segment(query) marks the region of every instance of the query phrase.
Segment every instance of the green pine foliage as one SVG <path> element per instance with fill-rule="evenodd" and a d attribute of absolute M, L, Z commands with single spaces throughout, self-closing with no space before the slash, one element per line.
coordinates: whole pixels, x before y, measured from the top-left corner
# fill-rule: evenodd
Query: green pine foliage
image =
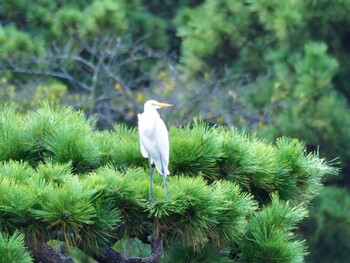
<path fill-rule="evenodd" d="M 307 210 L 301 206 L 292 206 L 287 202 L 281 201 L 277 195 L 273 195 L 271 203 L 265 206 L 251 218 L 245 237 L 241 242 L 242 257 L 243 261 L 248 263 L 253 262 L 294 262 L 292 263 L 303 262 L 303 258 L 306 254 L 305 242 L 297 240 L 296 235 L 292 232 L 297 228 L 297 224 L 307 215 Z"/>
<path fill-rule="evenodd" d="M 332 158 L 340 156 L 340 160 L 344 161 L 348 159 L 347 145 L 349 141 L 349 133 L 347 128 L 350 124 L 349 108 L 344 97 L 333 89 L 332 80 L 339 64 L 335 59 L 328 54 L 327 46 L 324 43 L 312 42 L 305 45 L 303 57 L 299 58 L 295 64 L 295 68 L 297 79 L 289 87 L 288 95 L 284 100 L 287 106 L 285 110 L 280 111 L 276 119 L 276 127 L 271 129 L 275 136 L 284 135 L 296 137 L 303 139 L 311 147 L 316 148 L 319 144 L 323 153 Z"/>
<path fill-rule="evenodd" d="M 23 119 L 23 131 L 27 137 L 27 141 L 23 143 L 30 148 L 30 157 L 26 160 L 35 165 L 39 162 L 43 162 L 47 157 L 57 163 L 66 163 L 71 162 L 72 168 L 75 173 L 84 172 L 98 166 L 100 154 L 97 145 L 94 143 L 93 132 L 95 120 L 91 119 L 86 120 L 83 112 L 74 112 L 70 107 L 59 107 L 55 110 L 55 106 L 51 106 L 45 103 L 41 107 Z"/>
<path fill-rule="evenodd" d="M 220 164 L 221 170 L 223 175 L 226 179 L 238 182 L 244 187 L 255 193 L 259 200 L 263 202 L 265 198 L 268 198 L 268 194 L 272 192 L 276 189 L 278 182 L 276 179 L 276 174 L 279 168 L 278 164 L 276 161 L 276 150 L 273 146 L 263 142 L 253 135 L 247 135 L 239 132 L 235 129 L 229 130 L 227 129 L 222 131 L 224 136 L 222 144 L 224 154 Z"/>
<path fill-rule="evenodd" d="M 39 163 L 36 169 L 37 175 L 38 178 L 42 179 L 46 182 L 51 182 L 54 184 L 60 185 L 64 183 L 66 180 L 72 176 L 72 167 L 70 162 L 64 164 L 58 163 L 53 163 L 52 161 L 48 161 L 45 163 Z"/>
<path fill-rule="evenodd" d="M 206 179 L 211 180 L 218 179 L 219 169 L 217 164 L 221 157 L 220 137 L 215 130 L 210 128 L 204 124 L 195 123 L 193 127 L 187 126 L 180 129 L 172 129 L 170 132 L 170 154 L 172 157 L 172 161 L 170 164 L 170 169 L 174 175 L 184 173 L 188 175 L 197 175 L 200 171 Z M 182 154 L 186 151 L 186 155 Z"/>
<path fill-rule="evenodd" d="M 334 170 L 328 166 L 326 164 L 324 159 L 320 159 L 318 152 L 306 154 L 305 144 L 295 139 L 279 138 L 276 143 L 278 151 L 277 158 L 278 162 L 282 168 L 278 173 L 279 187 L 278 191 L 281 199 L 286 200 L 296 201 L 296 203 L 307 202 L 317 195 L 324 177 L 327 175 L 336 174 L 338 170 Z M 326 168 L 321 173 L 320 167 Z M 319 173 L 315 171 L 320 171 Z"/>
<path fill-rule="evenodd" d="M 335 261 L 342 263 L 349 262 L 350 256 L 348 252 L 350 248 L 349 242 L 340 242 L 340 240 L 347 240 L 350 234 L 350 201 L 348 189 L 332 186 L 326 186 L 320 191 L 320 195 L 314 201 L 315 205 L 311 209 L 310 215 L 303 223 L 301 228 L 302 228 L 307 236 L 307 241 L 310 248 L 310 254 L 307 258 L 308 261 L 324 263 L 330 263 Z M 320 249 L 316 249 L 320 247 L 324 248 L 329 247 L 333 248 L 332 250 Z"/>
<path fill-rule="evenodd" d="M 72 176 L 64 185 L 58 186 L 47 185 L 41 194 L 39 201 L 40 208 L 34 212 L 36 220 L 43 223 L 46 228 L 45 232 L 47 240 L 55 239 L 65 241 L 67 244 L 80 247 L 85 251 L 94 251 L 99 243 L 107 240 L 108 234 L 103 230 L 114 226 L 119 220 L 119 214 L 117 210 L 110 206 L 105 206 L 102 213 L 101 208 L 103 200 L 97 200 L 100 189 L 89 184 L 86 186 L 76 177 Z"/>
<path fill-rule="evenodd" d="M 327 174 L 334 174 L 338 171 L 333 168 L 319 170 L 320 167 L 328 167 L 324 159 L 320 159 L 317 153 L 306 153 L 306 146 L 298 140 L 284 137 L 278 139 L 275 145 L 268 144 L 253 135 L 249 135 L 243 134 L 234 129 L 230 130 L 222 130 L 223 138 L 222 144 L 223 154 L 220 163 L 221 177 L 238 183 L 245 189 L 253 193 L 258 200 L 262 203 L 270 200 L 270 194 L 276 191 L 279 193 L 281 199 L 288 200 L 297 204 L 311 200 L 316 194 L 321 184 L 322 178 Z M 316 170 L 322 173 L 315 172 Z"/>
<path fill-rule="evenodd" d="M 95 135 L 98 142 L 99 150 L 101 154 L 101 165 L 110 164 L 119 169 L 124 169 L 128 167 L 132 167 L 141 166 L 148 167 L 148 161 L 139 154 L 139 141 L 138 132 L 134 129 L 130 129 L 125 126 L 120 125 L 116 125 L 112 131 L 105 131 L 97 132 Z"/>
<path fill-rule="evenodd" d="M 11 160 L 7 162 L 2 162 L 0 168 L 0 178 L 10 178 L 13 180 L 20 182 L 24 182 L 29 179 L 32 175 L 34 171 L 32 167 L 26 162 L 20 161 L 15 161 Z"/>
<path fill-rule="evenodd" d="M 249 40 L 249 34 L 246 30 L 252 23 L 255 19 L 251 19 L 249 10 L 242 1 L 224 0 L 213 1 L 209 0 L 194 8 L 188 8 L 181 10 L 175 20 L 177 27 L 177 34 L 182 40 L 181 44 L 183 52 L 180 60 L 185 64 L 187 69 L 186 73 L 191 74 L 205 71 L 209 67 L 213 67 L 219 60 L 221 65 L 232 66 L 235 61 L 239 61 L 241 68 L 250 67 L 251 70 L 255 70 L 259 64 L 255 59 L 257 55 L 257 51 L 250 49 L 248 54 L 246 47 L 250 45 L 246 45 Z M 253 59 L 257 64 L 248 63 Z M 219 50 L 225 50 L 225 52 L 216 52 Z M 256 33 L 253 28 L 252 34 Z M 245 61 L 241 60 L 244 56 Z"/>
<path fill-rule="evenodd" d="M 2 178 L 1 181 L 1 230 L 8 232 L 25 227 L 33 227 L 35 223 L 33 212 L 34 207 L 37 203 L 37 195 L 36 191 L 33 191 L 30 186 L 19 183 L 14 181 L 9 178 Z"/>
<path fill-rule="evenodd" d="M 0 27 L 0 38 L 1 52 L 0 59 L 28 59 L 30 55 L 40 55 L 43 51 L 42 44 L 39 40 L 37 43 L 33 42 L 30 36 L 24 32 L 20 31 L 13 25 L 6 27 Z"/>
<path fill-rule="evenodd" d="M 246 217 L 256 209 L 256 203 L 251 196 L 241 192 L 240 188 L 228 182 L 224 183 L 218 182 L 210 187 L 200 178 L 187 179 L 179 177 L 180 179 L 172 178 L 169 182 L 169 188 L 174 190 L 176 194 L 173 198 L 175 205 L 181 205 L 181 209 L 172 215 L 173 219 L 169 222 L 160 220 L 160 224 L 166 224 L 170 229 L 174 228 L 174 232 L 172 238 L 183 243 L 184 246 L 198 249 L 208 242 L 214 247 L 219 248 L 227 245 L 230 241 L 238 239 L 243 232 L 243 227 Z"/>
<path fill-rule="evenodd" d="M 127 26 L 127 21 L 125 18 L 125 9 L 124 4 L 121 0 L 117 2 L 109 0 L 105 0 L 101 1 L 93 1 L 91 5 L 87 5 L 83 12 L 77 8 L 78 9 L 72 9 L 70 8 L 61 14 L 57 15 L 55 23 L 53 26 L 59 27 L 63 24 L 62 21 L 66 21 L 66 17 L 71 20 L 77 30 L 80 34 L 84 36 L 88 36 L 89 34 L 98 33 L 98 30 L 110 28 L 113 26 L 117 29 L 122 32 Z M 65 32 L 64 27 L 57 33 L 64 34 Z M 70 10 L 74 10 L 77 15 L 73 14 L 69 14 Z M 76 17 L 80 17 L 80 20 L 76 20 L 75 21 Z"/>
<path fill-rule="evenodd" d="M 144 240 L 151 235 L 163 236 L 168 253 L 164 259 L 167 263 L 175 252 L 171 246 L 182 246 L 184 253 L 179 262 L 200 262 L 203 254 L 220 262 L 228 262 L 228 258 L 219 254 L 224 249 L 244 262 L 301 262 L 305 254 L 305 243 L 296 239 L 295 232 L 298 222 L 306 216 L 306 206 L 319 190 L 323 177 L 327 174 L 334 174 L 338 171 L 314 154 L 306 154 L 304 144 L 294 139 L 281 138 L 274 145 L 232 129 L 215 127 L 209 128 L 206 124 L 197 122 L 192 126 L 170 129 L 170 166 L 171 176 L 168 177 L 169 201 L 165 201 L 161 176 L 155 176 L 153 189 L 154 203 L 148 203 L 149 189 L 149 175 L 147 161 L 140 153 L 137 130 L 117 125 L 113 131 L 94 131 L 94 119 L 86 119 L 84 115 L 67 107 L 55 107 L 44 104 L 42 107 L 23 116 L 10 109 L 3 111 L 2 135 L 6 143 L 0 144 L 0 152 L 4 149 L 7 153 L 0 164 L 0 232 L 11 233 L 20 230 L 28 240 L 42 239 L 46 241 L 57 240 L 78 248 L 90 255 L 97 254 L 101 245 L 132 238 Z M 24 144 L 30 151 L 12 158 L 11 149 L 18 153 Z M 12 126 L 9 116 L 22 125 Z M 22 138 L 21 144 L 17 143 L 13 138 Z"/>
<path fill-rule="evenodd" d="M 22 263 L 29 263 L 33 262 L 29 252 L 25 250 L 24 239 L 24 235 L 17 232 L 10 236 L 4 233 L 0 232 L 0 256 L 1 254 L 0 261 L 2 263 L 7 263 L 11 262 Z"/>
<path fill-rule="evenodd" d="M 30 151 L 30 145 L 27 143 L 28 139 L 24 129 L 23 128 L 23 118 L 16 112 L 14 108 L 3 105 L 0 108 L 0 143 L 1 147 L 0 156 L 0 161 L 9 160 L 23 160 L 27 159 Z"/>
<path fill-rule="evenodd" d="M 125 173 L 117 171 L 114 168 L 108 166 L 99 168 L 86 179 L 91 182 L 89 184 L 103 187 L 102 192 L 105 199 L 111 206 L 117 208 L 120 213 L 122 223 L 118 227 L 117 234 L 119 238 L 128 238 L 142 235 L 149 227 L 149 221 L 147 218 L 147 214 L 145 211 L 145 204 L 149 195 L 148 190 L 149 181 L 147 179 L 147 175 L 144 170 L 140 169 L 132 170 L 134 169 L 126 170 Z M 158 186 L 154 185 L 154 196 L 161 198 L 161 189 L 160 184 Z"/>
<path fill-rule="evenodd" d="M 41 39 L 50 40 L 64 36 L 70 31 L 75 30 L 80 34 L 84 36 L 90 37 L 95 34 L 100 34 L 106 30 L 113 28 L 122 32 L 125 30 L 128 24 L 125 16 L 127 11 L 123 1 L 116 2 L 111 0 L 95 1 L 86 1 L 84 0 L 72 3 L 68 1 L 63 1 L 59 3 L 49 3 L 42 1 L 38 3 L 34 3 L 29 7 L 21 1 L 15 1 L 8 3 L 3 3 L 1 14 L 16 21 L 16 26 L 21 29 L 25 29 L 26 32 L 16 37 L 22 37 L 25 45 L 22 49 L 37 48 L 35 45 Z M 19 18 L 24 18 L 28 22 L 24 24 Z M 36 34 L 34 41 L 31 41 L 30 36 Z M 15 45 L 12 51 L 21 49 Z M 13 30 L 11 30 L 13 35 Z"/>

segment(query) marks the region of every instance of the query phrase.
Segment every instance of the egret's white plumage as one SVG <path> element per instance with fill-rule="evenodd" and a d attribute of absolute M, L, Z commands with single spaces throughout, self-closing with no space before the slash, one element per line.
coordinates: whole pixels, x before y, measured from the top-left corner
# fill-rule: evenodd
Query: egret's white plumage
<path fill-rule="evenodd" d="M 154 163 L 157 170 L 163 177 L 163 181 L 165 196 L 167 199 L 166 184 L 166 176 L 169 175 L 168 165 L 169 163 L 169 146 L 168 131 L 163 121 L 156 110 L 164 107 L 170 107 L 174 105 L 165 103 L 161 103 L 154 100 L 148 100 L 144 105 L 144 111 L 142 114 L 138 114 L 138 122 L 140 141 L 140 146 L 142 155 L 149 160 L 150 172 L 150 201 L 152 201 L 152 177 L 153 173 L 152 164 Z"/>

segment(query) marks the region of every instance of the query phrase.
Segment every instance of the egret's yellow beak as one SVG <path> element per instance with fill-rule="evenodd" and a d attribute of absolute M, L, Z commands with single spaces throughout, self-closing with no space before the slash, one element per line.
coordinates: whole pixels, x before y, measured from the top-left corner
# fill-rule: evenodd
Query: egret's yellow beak
<path fill-rule="evenodd" d="M 154 103 L 154 105 L 162 108 L 171 107 L 175 106 L 174 105 L 166 103 L 162 103 L 158 102 L 156 103 Z"/>

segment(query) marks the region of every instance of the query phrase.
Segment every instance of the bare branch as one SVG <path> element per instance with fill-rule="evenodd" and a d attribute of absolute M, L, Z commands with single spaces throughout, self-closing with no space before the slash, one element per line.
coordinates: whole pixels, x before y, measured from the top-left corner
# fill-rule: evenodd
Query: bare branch
<path fill-rule="evenodd" d="M 151 82 L 150 72 L 146 69 L 142 68 L 141 63 L 148 60 L 166 60 L 164 54 L 158 53 L 142 44 L 145 38 L 144 37 L 131 44 L 126 43 L 123 39 L 117 39 L 117 36 L 112 34 L 96 37 L 90 41 L 85 40 L 75 32 L 71 32 L 71 38 L 64 42 L 54 42 L 44 55 L 23 59 L 13 57 L 9 60 L 0 62 L 0 72 L 8 72 L 24 74 L 28 76 L 27 82 L 33 76 L 40 81 L 40 76 L 45 82 L 49 78 L 56 78 L 63 82 L 68 86 L 69 91 L 80 93 L 80 99 L 85 102 L 79 103 L 91 114 L 97 114 L 100 116 L 98 123 L 99 128 L 104 128 L 111 127 L 111 124 L 120 121 L 130 121 L 130 111 L 135 111 L 138 107 L 137 97 L 133 95 L 135 90 L 141 90 L 149 87 Z M 75 97 L 67 95 L 68 103 L 79 105 Z M 21 82 L 25 82 L 24 78 L 20 78 Z M 70 98 L 73 102 L 69 102 Z"/>

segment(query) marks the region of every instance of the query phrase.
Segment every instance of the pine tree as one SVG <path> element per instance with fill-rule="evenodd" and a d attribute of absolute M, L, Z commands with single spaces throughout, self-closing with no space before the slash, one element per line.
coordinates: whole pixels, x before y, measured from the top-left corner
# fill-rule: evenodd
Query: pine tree
<path fill-rule="evenodd" d="M 99 262 L 238 262 L 302 262 L 307 252 L 305 241 L 298 239 L 296 232 L 299 222 L 307 216 L 308 204 L 318 192 L 325 174 L 337 174 L 337 169 L 328 164 L 315 153 L 306 153 L 304 144 L 295 139 L 281 138 L 273 145 L 233 129 L 212 127 L 200 122 L 181 128 L 172 127 L 170 133 L 171 160 L 169 169 L 173 172 L 168 181 L 169 191 L 169 201 L 164 201 L 160 175 L 154 179 L 154 203 L 148 203 L 149 179 L 146 160 L 141 157 L 138 146 L 137 131 L 117 125 L 113 131 L 98 131 L 94 128 L 95 120 L 85 118 L 83 112 L 77 112 L 68 107 L 43 106 L 22 116 L 9 107 L 3 105 L 0 115 L 0 158 L 0 255 L 7 255 L 6 262 L 73 262 L 67 254 L 50 246 L 55 239 L 71 247 L 75 247 Z M 113 244 L 131 239 L 137 240 L 151 248 L 150 255 L 142 258 L 127 256 L 113 249 Z"/>

